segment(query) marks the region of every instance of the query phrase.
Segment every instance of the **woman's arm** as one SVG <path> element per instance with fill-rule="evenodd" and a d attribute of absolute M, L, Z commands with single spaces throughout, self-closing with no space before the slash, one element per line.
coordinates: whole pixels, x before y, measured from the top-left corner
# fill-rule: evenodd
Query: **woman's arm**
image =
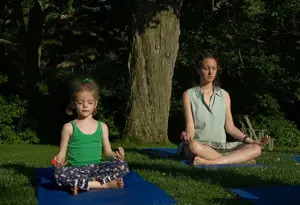
<path fill-rule="evenodd" d="M 119 160 L 124 160 L 125 156 L 125 153 L 123 148 L 121 147 L 118 148 L 118 151 L 114 152 L 112 151 L 111 146 L 109 140 L 109 134 L 107 125 L 105 123 L 101 123 L 103 134 L 102 138 L 104 153 L 106 156 L 121 159 Z"/>
<path fill-rule="evenodd" d="M 270 139 L 270 138 L 268 135 L 258 140 L 254 140 L 249 137 L 238 129 L 234 124 L 232 117 L 231 108 L 231 103 L 229 94 L 226 91 L 225 101 L 226 99 L 226 111 L 225 124 L 225 128 L 228 133 L 235 138 L 246 143 L 251 144 L 256 144 L 260 146 L 263 146 L 269 143 Z"/>
<path fill-rule="evenodd" d="M 67 164 L 66 159 L 67 145 L 68 147 L 69 140 L 72 134 L 73 130 L 72 124 L 70 123 L 65 123 L 63 127 L 61 133 L 61 138 L 59 151 L 57 155 L 53 158 L 56 160 L 56 165 L 59 166 L 65 166 Z"/>
<path fill-rule="evenodd" d="M 225 91 L 225 99 L 226 105 L 225 128 L 228 133 L 233 137 L 236 139 L 250 144 L 254 142 L 254 140 L 248 137 L 235 126 L 233 120 L 231 110 L 231 102 L 229 94 Z"/>
<path fill-rule="evenodd" d="M 190 99 L 189 96 L 188 91 L 185 91 L 183 94 L 183 104 L 184 108 L 185 124 L 185 129 L 186 135 L 182 137 L 186 143 L 192 142 L 191 141 L 194 137 L 195 132 L 194 128 L 194 124 L 192 112 L 190 103 Z"/>

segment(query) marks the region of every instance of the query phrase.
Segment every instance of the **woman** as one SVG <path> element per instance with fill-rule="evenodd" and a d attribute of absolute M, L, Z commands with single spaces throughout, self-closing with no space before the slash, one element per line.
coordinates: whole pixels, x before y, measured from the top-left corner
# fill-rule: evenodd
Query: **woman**
<path fill-rule="evenodd" d="M 250 138 L 242 132 L 235 126 L 232 118 L 230 97 L 228 93 L 219 87 L 216 80 L 217 76 L 220 72 L 216 58 L 207 53 L 197 61 L 197 72 L 200 76 L 200 85 L 187 90 L 183 94 L 183 102 L 186 126 L 186 130 L 181 135 L 181 137 L 184 142 L 183 151 L 186 156 L 193 159 L 193 165 L 202 164 L 232 164 L 254 162 L 256 157 L 260 156 L 262 147 L 269 143 L 270 138 L 267 135 L 260 140 L 254 140 Z M 228 134 L 241 142 L 235 142 L 227 143 L 225 129 Z M 222 155 L 225 151 L 229 154 Z"/>

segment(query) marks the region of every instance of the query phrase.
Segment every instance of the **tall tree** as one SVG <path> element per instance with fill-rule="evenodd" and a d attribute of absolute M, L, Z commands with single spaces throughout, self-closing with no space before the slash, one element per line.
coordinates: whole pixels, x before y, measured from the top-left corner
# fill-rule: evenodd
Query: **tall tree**
<path fill-rule="evenodd" d="M 133 31 L 132 36 L 131 47 L 128 64 L 130 76 L 130 95 L 127 107 L 127 114 L 125 128 L 123 134 L 125 138 L 130 140 L 160 142 L 167 141 L 167 130 L 169 113 L 173 73 L 178 51 L 180 31 L 179 20 L 182 0 L 170 0 L 166 1 L 156 0 L 133 0 L 131 5 L 133 5 L 132 26 Z"/>

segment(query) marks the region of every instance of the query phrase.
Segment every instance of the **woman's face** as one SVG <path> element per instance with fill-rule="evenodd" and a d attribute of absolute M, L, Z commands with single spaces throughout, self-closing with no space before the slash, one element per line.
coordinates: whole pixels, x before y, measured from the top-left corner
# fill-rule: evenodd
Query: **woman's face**
<path fill-rule="evenodd" d="M 206 58 L 204 59 L 203 59 L 199 66 L 200 66 L 198 72 L 199 73 L 201 82 L 206 83 L 212 83 L 214 80 L 216 76 L 217 72 L 218 69 L 216 60 L 213 58 Z"/>

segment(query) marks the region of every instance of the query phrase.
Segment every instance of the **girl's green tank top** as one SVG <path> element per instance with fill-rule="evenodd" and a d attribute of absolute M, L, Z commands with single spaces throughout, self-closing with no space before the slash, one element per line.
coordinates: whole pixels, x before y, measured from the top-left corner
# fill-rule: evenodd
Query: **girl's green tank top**
<path fill-rule="evenodd" d="M 72 166 L 79 166 L 91 164 L 99 164 L 101 163 L 102 151 L 102 129 L 101 122 L 97 121 L 98 125 L 97 129 L 94 133 L 90 134 L 86 134 L 82 133 L 80 129 L 77 126 L 74 121 L 70 121 L 73 127 L 73 133 L 69 141 L 67 151 L 68 149 L 67 159 L 68 157 L 68 163 Z"/>

